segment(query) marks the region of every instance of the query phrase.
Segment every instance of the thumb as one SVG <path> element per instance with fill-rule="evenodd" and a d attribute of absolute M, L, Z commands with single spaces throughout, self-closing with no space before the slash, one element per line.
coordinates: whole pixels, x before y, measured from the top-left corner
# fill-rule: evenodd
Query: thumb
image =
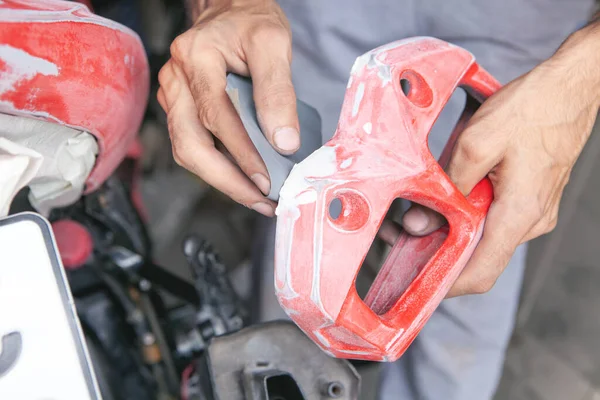
<path fill-rule="evenodd" d="M 487 176 L 490 171 L 501 161 L 505 145 L 502 143 L 507 135 L 497 132 L 491 132 L 488 128 L 484 128 L 484 124 L 472 120 L 471 122 L 458 138 L 450 159 L 446 168 L 446 172 L 451 180 L 458 188 L 463 195 L 467 196 L 478 183 Z"/>
<path fill-rule="evenodd" d="M 291 154 L 298 150 L 300 146 L 299 124 L 296 105 L 296 97 L 291 78 L 290 55 L 289 44 L 283 43 L 277 47 L 277 40 L 272 41 L 271 45 L 254 50 L 248 61 L 249 70 L 252 78 L 254 89 L 254 98 L 256 106 L 258 119 L 262 129 L 270 143 L 278 151 L 283 154 Z"/>
<path fill-rule="evenodd" d="M 445 218 L 440 214 L 417 203 L 413 203 L 410 208 L 404 215 L 402 219 L 402 225 L 409 234 L 416 236 L 424 236 L 433 232 L 445 224 L 446 222 Z"/>

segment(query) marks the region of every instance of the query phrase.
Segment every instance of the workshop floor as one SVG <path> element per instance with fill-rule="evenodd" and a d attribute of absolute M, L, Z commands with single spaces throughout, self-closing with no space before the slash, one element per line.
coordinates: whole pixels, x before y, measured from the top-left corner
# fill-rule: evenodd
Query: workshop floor
<path fill-rule="evenodd" d="M 586 147 L 576 167 L 562 204 L 562 210 L 558 225 L 554 232 L 532 243 L 517 326 L 507 356 L 503 377 L 495 400 L 600 400 L 600 291 L 600 195 L 600 180 L 592 173 L 600 169 L 600 125 Z M 160 175 L 144 183 L 144 191 L 152 223 L 152 232 L 157 248 L 157 260 L 183 276 L 187 276 L 184 259 L 180 253 L 180 242 L 184 234 L 192 231 L 211 239 L 222 255 L 226 264 L 233 268 L 247 263 L 253 216 L 245 209 L 222 199 L 196 179 L 176 169 L 165 175 Z M 377 365 L 360 369 L 363 376 L 363 393 L 360 400 L 373 400 L 376 392 Z M 241 292 L 248 291 L 248 287 L 240 287 Z"/>

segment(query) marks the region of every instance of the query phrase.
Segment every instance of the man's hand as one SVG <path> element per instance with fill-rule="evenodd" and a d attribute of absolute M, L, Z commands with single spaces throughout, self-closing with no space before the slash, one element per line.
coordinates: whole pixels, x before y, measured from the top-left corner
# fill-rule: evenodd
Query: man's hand
<path fill-rule="evenodd" d="M 274 203 L 264 197 L 270 191 L 270 181 L 266 167 L 246 132 L 225 90 L 227 71 L 252 77 L 258 118 L 262 128 L 271 144 L 282 154 L 294 153 L 300 146 L 298 118 L 296 114 L 296 99 L 291 80 L 291 35 L 288 21 L 274 0 L 222 0 L 210 2 L 211 6 L 204 8 L 192 28 L 177 38 L 171 46 L 171 58 L 160 72 L 158 99 L 167 115 L 174 156 L 177 163 L 195 174 L 236 201 L 268 216 L 274 214 Z M 224 145 L 227 155 L 217 150 L 214 138 Z"/>
<path fill-rule="evenodd" d="M 505 86 L 482 105 L 459 138 L 446 171 L 463 194 L 468 194 L 478 182 L 486 176 L 493 182 L 494 198 L 487 217 L 482 239 L 461 275 L 447 297 L 488 292 L 508 263 L 518 245 L 551 231 L 556 225 L 560 200 L 572 169 L 590 134 L 600 106 L 600 73 L 598 69 L 600 50 L 600 28 L 596 23 L 573 35 L 553 57 L 527 74 Z M 432 232 L 445 222 L 441 216 L 420 206 L 413 206 L 403 217 L 403 226 L 411 234 L 424 235 Z M 387 224 L 379 234 L 390 243 L 394 238 L 393 229 Z"/>

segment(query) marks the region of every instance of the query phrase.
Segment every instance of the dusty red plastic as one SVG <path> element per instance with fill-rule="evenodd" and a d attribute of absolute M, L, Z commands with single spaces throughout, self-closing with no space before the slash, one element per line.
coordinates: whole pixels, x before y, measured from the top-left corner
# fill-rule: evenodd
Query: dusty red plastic
<path fill-rule="evenodd" d="M 76 221 L 65 219 L 52 223 L 52 227 L 55 239 L 63 264 L 66 269 L 76 269 L 82 266 L 91 257 L 93 250 L 93 241 L 91 235 L 85 227 Z"/>
<path fill-rule="evenodd" d="M 51 121 L 92 133 L 98 141 L 100 150 L 95 166 L 86 183 L 86 193 L 96 189 L 114 170 L 123 159 L 129 147 L 135 138 L 141 123 L 147 102 L 149 90 L 149 68 L 144 48 L 137 34 L 124 26 L 91 13 L 84 5 L 73 2 L 49 0 L 0 0 L 0 105 L 0 113 L 19 115 Z"/>
<path fill-rule="evenodd" d="M 393 362 L 402 355 L 447 293 L 471 255 L 481 235 L 486 214 L 493 197 L 492 185 L 487 178 L 478 184 L 466 199 L 441 169 L 448 159 L 454 141 L 477 104 L 500 88 L 500 84 L 477 64 L 472 54 L 463 49 L 433 38 L 416 38 L 392 43 L 374 50 L 358 58 L 351 73 L 337 130 L 332 140 L 295 167 L 282 188 L 279 200 L 275 257 L 275 288 L 280 304 L 303 331 L 327 352 L 336 357 Z M 420 239 L 401 234 L 363 303 L 356 291 L 355 282 L 360 267 L 391 203 L 395 198 L 404 198 L 432 208 L 445 216 L 450 225 Z M 457 87 L 462 87 L 478 101 L 470 101 L 438 164 L 428 149 L 427 139 L 434 122 Z M 328 212 L 332 201 L 340 201 L 343 209 L 337 218 Z M 406 80 L 411 87 L 405 96 L 400 80 Z"/>

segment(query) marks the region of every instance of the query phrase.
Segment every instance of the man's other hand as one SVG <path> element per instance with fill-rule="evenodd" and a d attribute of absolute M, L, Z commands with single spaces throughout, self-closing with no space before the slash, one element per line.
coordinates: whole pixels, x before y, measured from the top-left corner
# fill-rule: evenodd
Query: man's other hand
<path fill-rule="evenodd" d="M 167 116 L 174 157 L 177 163 L 236 201 L 267 216 L 274 215 L 274 203 L 264 196 L 270 192 L 270 181 L 266 167 L 246 132 L 226 92 L 226 74 L 230 72 L 252 77 L 258 117 L 262 129 L 275 149 L 284 154 L 294 153 L 300 146 L 299 125 L 296 110 L 296 98 L 291 79 L 291 34 L 287 19 L 275 1 L 245 0 L 212 1 L 210 6 L 201 11 L 193 27 L 175 39 L 171 47 L 171 58 L 160 71 L 158 99 Z M 217 149 L 215 142 L 224 147 L 223 152 Z"/>

